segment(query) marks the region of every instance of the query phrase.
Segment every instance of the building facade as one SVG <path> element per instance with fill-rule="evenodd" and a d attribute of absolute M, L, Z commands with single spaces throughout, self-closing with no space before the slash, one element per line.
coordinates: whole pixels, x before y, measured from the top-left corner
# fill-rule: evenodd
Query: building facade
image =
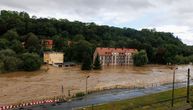
<path fill-rule="evenodd" d="M 137 49 L 125 48 L 101 48 L 100 47 L 96 48 L 96 49 L 93 56 L 93 63 L 95 60 L 98 53 L 99 57 L 99 58 L 102 65 L 133 65 L 133 54 L 137 52 Z"/>
<path fill-rule="evenodd" d="M 55 65 L 56 63 L 56 65 L 59 64 L 63 64 L 64 60 L 64 53 L 60 52 L 45 52 L 44 55 L 44 63 Z"/>
<path fill-rule="evenodd" d="M 48 39 L 44 39 L 43 41 L 42 39 L 42 44 L 44 48 L 48 49 L 52 49 L 53 47 L 53 40 Z"/>

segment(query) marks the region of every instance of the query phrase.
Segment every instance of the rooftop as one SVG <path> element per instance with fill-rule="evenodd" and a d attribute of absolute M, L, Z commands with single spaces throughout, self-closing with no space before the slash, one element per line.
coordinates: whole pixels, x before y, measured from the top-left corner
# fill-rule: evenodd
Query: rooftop
<path fill-rule="evenodd" d="M 114 53 L 132 53 L 137 51 L 137 49 L 129 48 L 107 48 L 97 47 L 96 50 L 99 55 L 108 55 Z"/>

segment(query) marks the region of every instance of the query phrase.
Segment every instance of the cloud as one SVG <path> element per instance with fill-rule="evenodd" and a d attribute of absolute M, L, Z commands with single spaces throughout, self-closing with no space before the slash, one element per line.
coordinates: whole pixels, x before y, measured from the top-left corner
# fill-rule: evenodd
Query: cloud
<path fill-rule="evenodd" d="M 156 27 L 156 31 L 163 32 L 171 32 L 175 35 L 174 36 L 179 38 L 184 42 L 189 45 L 192 45 L 193 43 L 192 44 L 193 38 L 193 31 L 190 27 L 186 26 L 169 25 L 163 25 L 165 26 Z M 155 28 L 153 27 L 147 27 L 145 28 L 151 29 Z"/>
<path fill-rule="evenodd" d="M 79 20 L 85 22 L 95 22 L 98 24 L 102 24 L 114 26 L 125 27 L 130 27 L 134 28 L 139 29 L 147 27 L 152 27 L 162 31 L 173 32 L 175 35 L 180 37 L 185 44 L 193 45 L 192 33 L 193 21 L 193 0 L 185 0 L 187 1 L 181 0 L 0 0 L 0 10 L 4 9 L 9 10 L 26 11 L 31 15 L 35 15 L 39 17 L 47 17 L 64 18 L 68 19 L 72 21 L 75 20 Z"/>

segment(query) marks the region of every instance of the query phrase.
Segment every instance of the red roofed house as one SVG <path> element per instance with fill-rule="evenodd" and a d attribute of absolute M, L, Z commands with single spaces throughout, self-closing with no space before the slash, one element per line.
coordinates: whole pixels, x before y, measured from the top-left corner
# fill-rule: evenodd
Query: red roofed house
<path fill-rule="evenodd" d="M 93 62 L 94 62 L 97 55 L 98 53 L 100 60 L 101 64 L 104 65 L 132 65 L 133 63 L 133 57 L 132 59 L 133 54 L 137 52 L 137 49 L 125 48 L 101 48 L 100 47 L 96 48 L 96 49 L 93 56 Z"/>
<path fill-rule="evenodd" d="M 47 49 L 52 49 L 53 45 L 53 40 L 47 39 L 43 40 L 42 41 L 42 45 Z"/>

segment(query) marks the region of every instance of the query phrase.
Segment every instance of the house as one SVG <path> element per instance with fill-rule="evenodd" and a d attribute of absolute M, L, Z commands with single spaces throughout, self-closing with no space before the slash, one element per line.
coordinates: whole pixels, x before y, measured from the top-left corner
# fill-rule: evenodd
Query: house
<path fill-rule="evenodd" d="M 133 63 L 133 54 L 137 52 L 137 49 L 125 48 L 103 48 L 100 47 L 96 48 L 96 49 L 93 56 L 93 63 L 95 60 L 98 53 L 99 57 L 99 58 L 102 65 L 132 65 Z"/>
<path fill-rule="evenodd" d="M 44 39 L 43 41 L 42 39 L 42 44 L 44 48 L 48 49 L 52 49 L 53 47 L 53 40 L 48 39 Z"/>
<path fill-rule="evenodd" d="M 64 59 L 64 53 L 60 52 L 45 52 L 44 55 L 44 63 L 50 64 L 53 65 L 63 65 Z"/>

